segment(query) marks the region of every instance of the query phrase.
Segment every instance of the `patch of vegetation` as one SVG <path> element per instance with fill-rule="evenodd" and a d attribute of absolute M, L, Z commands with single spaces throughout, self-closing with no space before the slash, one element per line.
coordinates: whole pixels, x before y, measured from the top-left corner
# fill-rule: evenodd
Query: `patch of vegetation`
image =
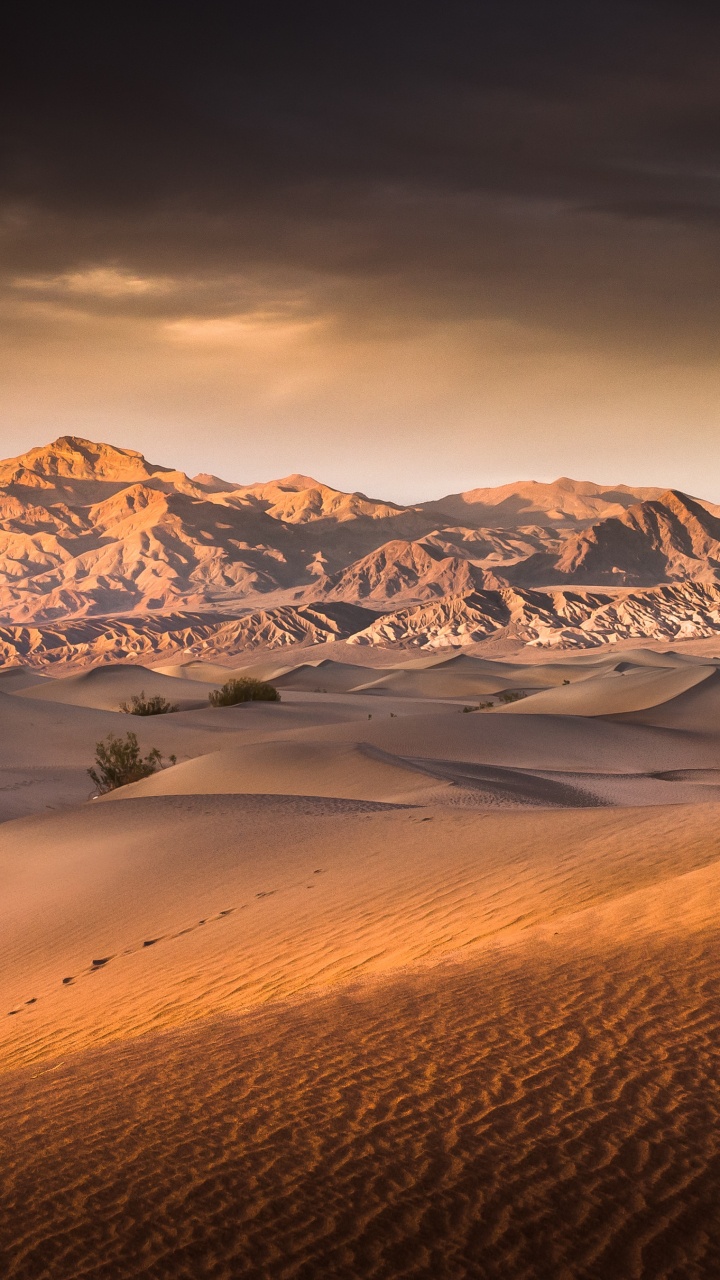
<path fill-rule="evenodd" d="M 227 682 L 219 689 L 212 691 L 209 695 L 210 704 L 214 707 L 221 707 L 230 706 L 249 701 L 258 701 L 281 702 L 280 694 L 273 685 L 246 676 L 246 678 L 232 679 Z"/>
<path fill-rule="evenodd" d="M 523 699 L 527 695 L 523 692 L 514 690 L 506 690 L 499 695 L 499 700 L 505 704 L 513 703 Z"/>
<path fill-rule="evenodd" d="M 161 696 L 146 697 L 144 690 L 138 695 L 133 695 L 129 703 L 125 701 L 119 704 L 120 712 L 141 716 L 149 716 L 178 712 L 178 706 L 171 703 Z"/>
<path fill-rule="evenodd" d="M 154 748 L 143 758 L 141 754 L 136 733 L 128 732 L 124 738 L 108 735 L 107 740 L 96 743 L 96 766 L 87 770 L 100 795 L 154 774 L 158 770 L 166 767 L 159 749 Z M 168 763 L 173 766 L 176 762 L 176 755 L 170 755 Z"/>

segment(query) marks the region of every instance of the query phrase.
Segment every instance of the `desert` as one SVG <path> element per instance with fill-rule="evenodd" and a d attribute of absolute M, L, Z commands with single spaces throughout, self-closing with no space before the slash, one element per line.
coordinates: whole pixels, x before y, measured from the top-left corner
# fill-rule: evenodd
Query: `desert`
<path fill-rule="evenodd" d="M 38 516 L 83 528 L 83 569 L 53 569 L 61 587 L 5 569 L 14 647 L 0 673 L 0 1032 L 3 1159 L 0 1201 L 0 1259 L 11 1280 L 88 1277 L 531 1277 L 711 1277 L 719 1266 L 717 1065 L 720 836 L 720 625 L 712 595 L 676 561 L 640 615 L 634 586 L 567 586 L 485 591 L 486 634 L 457 631 L 468 607 L 465 575 L 439 583 L 435 558 L 383 558 L 385 581 L 401 580 L 413 626 L 400 633 L 392 600 L 358 590 L 333 614 L 318 591 L 308 606 L 291 603 L 303 576 L 269 610 L 258 608 L 257 585 L 231 574 L 231 599 L 213 595 L 219 551 L 164 612 L 179 578 L 161 554 L 165 514 L 148 542 L 150 499 L 131 492 L 142 479 L 153 493 L 184 492 L 186 539 L 207 502 L 278 522 L 275 547 L 295 528 L 335 520 L 348 527 L 332 554 L 352 557 L 401 515 L 391 506 L 292 485 L 235 486 L 212 478 L 190 481 L 106 446 L 63 439 L 3 468 L 13 545 L 38 546 Z M 516 520 L 536 519 L 539 538 L 569 538 L 659 498 L 562 482 L 567 508 L 538 487 L 517 486 Z M 99 744 L 133 734 L 163 765 L 107 791 L 87 776 Z M 502 518 L 502 538 L 513 537 L 508 492 L 474 491 L 443 506 L 447 520 Z M 228 680 L 274 689 L 274 699 L 213 706 L 209 694 Z M 92 522 L 104 575 L 100 596 L 87 551 Z M 143 548 L 131 571 L 141 597 L 121 595 L 129 558 Z M 159 701 L 165 713 L 132 714 L 133 699 Z M 692 627 L 678 613 L 676 592 L 693 601 Z M 477 525 L 469 546 L 494 540 Z M 132 542 L 138 509 L 145 537 Z M 441 610 L 457 627 L 437 630 Z M 106 511 L 117 502 L 119 535 Z"/>
<path fill-rule="evenodd" d="M 645 0 L 245 4 L 5 5 L 0 84 L 0 1280 L 719 1280 L 720 1244 L 720 6 Z"/>

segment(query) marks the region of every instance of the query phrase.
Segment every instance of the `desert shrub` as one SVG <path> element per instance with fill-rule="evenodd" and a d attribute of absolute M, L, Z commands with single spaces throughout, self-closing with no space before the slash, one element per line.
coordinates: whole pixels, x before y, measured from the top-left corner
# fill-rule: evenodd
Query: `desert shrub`
<path fill-rule="evenodd" d="M 520 691 L 507 690 L 499 695 L 499 700 L 506 704 L 513 703 L 523 699 L 526 695 Z"/>
<path fill-rule="evenodd" d="M 249 701 L 263 701 L 280 702 L 280 695 L 274 685 L 248 677 L 237 679 L 232 679 L 227 682 L 219 689 L 212 691 L 209 695 L 210 704 L 214 707 L 230 706 Z"/>
<path fill-rule="evenodd" d="M 138 695 L 133 695 L 129 704 L 127 701 L 119 703 L 119 710 L 125 713 L 141 716 L 148 716 L 171 713 L 178 710 L 177 705 L 171 703 L 161 696 L 145 697 L 144 690 Z"/>
<path fill-rule="evenodd" d="M 124 738 L 108 735 L 107 740 L 96 743 L 96 766 L 87 770 L 100 795 L 151 775 L 165 767 L 161 753 L 158 748 L 153 748 L 145 757 L 141 756 L 136 734 L 129 732 Z M 177 758 L 172 754 L 169 758 L 169 764 L 174 765 Z"/>

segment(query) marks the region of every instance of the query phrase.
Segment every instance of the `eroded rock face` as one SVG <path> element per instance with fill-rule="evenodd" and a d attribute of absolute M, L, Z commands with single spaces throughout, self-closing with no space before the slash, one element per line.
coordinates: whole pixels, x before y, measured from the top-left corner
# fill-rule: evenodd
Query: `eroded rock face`
<path fill-rule="evenodd" d="M 379 614 L 353 605 L 320 603 L 315 605 L 285 606 L 267 610 L 249 610 L 237 619 L 218 612 L 137 614 L 64 620 L 39 626 L 0 626 L 0 666 L 19 664 L 40 668 L 51 665 L 90 665 L 99 661 L 158 660 L 164 656 L 189 658 L 230 657 L 260 648 L 273 650 L 348 639 L 377 620 Z"/>
<path fill-rule="evenodd" d="M 611 592 L 559 589 L 536 591 L 512 589 L 475 592 L 385 614 L 350 640 L 353 644 L 428 648 L 465 647 L 494 636 L 515 639 L 542 648 L 592 648 L 621 639 L 685 640 L 720 636 L 720 583 L 687 582 L 632 592 Z"/>
<path fill-rule="evenodd" d="M 720 509 L 675 491 L 612 488 L 564 479 L 549 485 L 530 482 L 472 491 L 412 507 L 336 490 L 302 474 L 261 484 L 241 485 L 206 474 L 195 477 L 148 461 L 139 452 L 69 436 L 0 464 L 0 611 L 5 659 L 68 648 L 71 623 L 103 618 L 105 639 L 94 632 L 76 643 L 109 652 L 164 652 L 205 642 L 223 652 L 356 637 L 357 643 L 413 645 L 468 644 L 500 631 L 539 645 L 601 644 L 613 636 L 705 636 L 717 630 L 716 584 L 720 583 Z M 221 637 L 215 615 L 229 625 Z"/>

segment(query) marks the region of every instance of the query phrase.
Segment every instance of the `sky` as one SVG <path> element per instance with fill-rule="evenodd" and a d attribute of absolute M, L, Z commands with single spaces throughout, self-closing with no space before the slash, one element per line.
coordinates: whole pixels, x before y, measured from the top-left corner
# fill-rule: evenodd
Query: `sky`
<path fill-rule="evenodd" d="M 720 502 L 720 12 L 715 4 L 577 0 L 355 4 L 163 4 L 53 8 L 17 6 L 5 22 L 0 173 L 0 454 L 9 456 L 67 433 L 139 449 L 155 461 L 246 483 L 300 471 L 340 487 L 407 502 L 515 479 L 573 478 L 676 487 Z"/>

